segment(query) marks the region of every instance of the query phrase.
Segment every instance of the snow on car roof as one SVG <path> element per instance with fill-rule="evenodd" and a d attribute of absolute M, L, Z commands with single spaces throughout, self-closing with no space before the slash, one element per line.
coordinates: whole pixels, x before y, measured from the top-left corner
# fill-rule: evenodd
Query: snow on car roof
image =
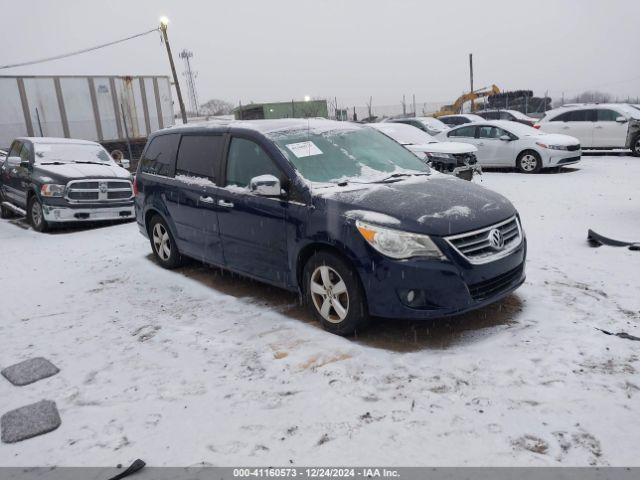
<path fill-rule="evenodd" d="M 15 140 L 27 140 L 35 144 L 80 144 L 95 145 L 98 143 L 96 142 L 80 139 L 64 138 L 54 137 L 20 137 Z"/>
<path fill-rule="evenodd" d="M 320 132 L 340 130 L 353 130 L 363 128 L 360 124 L 330 120 L 322 118 L 287 118 L 283 119 L 245 120 L 238 120 L 224 121 L 218 120 L 202 122 L 185 125 L 177 125 L 167 128 L 173 131 L 192 131 L 198 129 L 213 129 L 218 128 L 226 130 L 231 128 L 240 129 L 248 129 L 257 131 L 264 134 L 283 131 L 308 129 L 316 133 Z"/>

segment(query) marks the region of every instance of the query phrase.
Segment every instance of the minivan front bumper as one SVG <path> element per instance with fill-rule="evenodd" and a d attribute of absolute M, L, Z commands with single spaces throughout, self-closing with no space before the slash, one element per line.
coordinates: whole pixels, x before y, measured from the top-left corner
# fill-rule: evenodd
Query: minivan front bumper
<path fill-rule="evenodd" d="M 443 262 L 435 260 L 417 259 L 398 261 L 381 256 L 377 256 L 373 263 L 359 270 L 368 301 L 369 313 L 374 316 L 394 318 L 424 319 L 451 316 L 486 306 L 499 300 L 517 289 L 525 281 L 526 238 L 523 238 L 522 243 L 508 256 L 483 265 L 470 265 L 451 249 L 445 255 L 456 260 Z"/>

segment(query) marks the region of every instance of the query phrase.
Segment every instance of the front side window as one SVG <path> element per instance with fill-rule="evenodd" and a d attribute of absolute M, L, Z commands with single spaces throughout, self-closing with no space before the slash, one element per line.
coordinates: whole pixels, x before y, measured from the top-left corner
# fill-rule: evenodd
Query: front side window
<path fill-rule="evenodd" d="M 614 122 L 621 114 L 613 110 L 607 109 L 598 109 L 597 112 L 597 121 L 605 121 Z"/>
<path fill-rule="evenodd" d="M 473 138 L 475 137 L 475 133 L 476 127 L 474 126 L 468 126 L 466 127 L 462 127 L 452 131 L 448 133 L 449 138 L 450 137 L 460 137 Z"/>
<path fill-rule="evenodd" d="M 491 139 L 496 139 L 500 137 L 502 129 L 494 126 L 479 126 L 478 129 L 478 138 Z"/>
<path fill-rule="evenodd" d="M 415 155 L 395 141 L 372 128 L 360 128 L 346 125 L 340 128 L 320 129 L 309 130 L 301 129 L 270 133 L 269 137 L 279 148 L 282 153 L 304 178 L 312 182 L 327 183 L 346 181 L 357 183 L 367 183 L 381 181 L 393 174 L 401 174 L 430 173 L 429 167 Z"/>
<path fill-rule="evenodd" d="M 282 173 L 263 149 L 256 142 L 242 138 L 234 137 L 229 148 L 226 170 L 226 184 L 242 187 L 247 187 L 251 179 L 257 176 L 269 174 L 281 179 Z"/>
<path fill-rule="evenodd" d="M 224 144 L 224 137 L 221 135 L 183 135 L 179 147 L 176 168 L 176 175 L 203 177 L 207 178 L 215 182 L 216 170 Z"/>
<path fill-rule="evenodd" d="M 176 134 L 167 134 L 154 137 L 146 149 L 140 161 L 140 172 L 172 177 L 175 172 L 176 155 L 178 144 L 180 140 L 180 135 Z"/>
<path fill-rule="evenodd" d="M 27 162 L 31 160 L 31 155 L 32 151 L 31 147 L 29 143 L 25 142 L 25 144 L 24 142 L 20 151 L 20 157 L 22 161 L 27 161 Z"/>
<path fill-rule="evenodd" d="M 16 141 L 12 143 L 12 145 L 10 150 L 7 156 L 10 157 L 19 157 L 22 147 L 22 142 Z"/>

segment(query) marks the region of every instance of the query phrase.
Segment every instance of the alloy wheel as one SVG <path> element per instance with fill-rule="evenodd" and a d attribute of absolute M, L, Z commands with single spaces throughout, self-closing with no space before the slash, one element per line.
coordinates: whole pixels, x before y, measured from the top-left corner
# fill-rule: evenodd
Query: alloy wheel
<path fill-rule="evenodd" d="M 349 310 L 349 297 L 346 284 L 337 271 L 330 267 L 323 265 L 316 268 L 311 276 L 310 283 L 310 290 L 312 299 L 315 307 L 323 318 L 329 322 L 334 323 L 340 323 L 347 317 Z"/>
<path fill-rule="evenodd" d="M 538 160 L 537 159 L 534 155 L 530 154 L 527 154 L 522 157 L 520 164 L 521 162 L 521 167 L 524 171 L 531 172 L 535 170 L 536 169 Z"/>
<path fill-rule="evenodd" d="M 37 201 L 33 201 L 31 209 L 31 216 L 33 224 L 36 227 L 40 226 L 43 220 L 43 215 L 42 208 L 39 202 Z"/>
<path fill-rule="evenodd" d="M 157 223 L 153 229 L 153 241 L 156 252 L 159 257 L 162 261 L 167 261 L 171 254 L 171 244 L 169 235 L 165 227 L 161 223 Z"/>

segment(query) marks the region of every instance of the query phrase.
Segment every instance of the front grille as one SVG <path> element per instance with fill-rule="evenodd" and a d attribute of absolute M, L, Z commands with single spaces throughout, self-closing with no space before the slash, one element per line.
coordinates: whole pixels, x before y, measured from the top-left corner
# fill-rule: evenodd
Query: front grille
<path fill-rule="evenodd" d="M 557 162 L 557 164 L 571 163 L 574 162 L 578 161 L 582 158 L 579 156 L 575 156 L 577 157 L 571 157 L 562 159 Z"/>
<path fill-rule="evenodd" d="M 477 163 L 477 159 L 474 153 L 464 153 L 462 154 L 453 154 L 453 156 L 456 160 L 458 166 L 471 165 L 473 165 Z"/>
<path fill-rule="evenodd" d="M 567 147 L 567 150 L 570 151 L 576 151 L 580 149 L 580 144 L 576 144 L 578 145 L 571 145 Z"/>
<path fill-rule="evenodd" d="M 481 301 L 508 290 L 521 276 L 523 271 L 524 266 L 522 264 L 516 268 L 491 279 L 468 286 L 471 297 L 476 301 Z"/>
<path fill-rule="evenodd" d="M 521 228 L 518 220 L 515 216 L 507 220 L 499 223 L 479 230 L 451 236 L 444 238 L 456 251 L 468 261 L 473 264 L 484 264 L 504 257 L 520 245 L 523 237 Z M 502 240 L 502 245 L 500 245 L 500 237 Z"/>
<path fill-rule="evenodd" d="M 66 197 L 69 202 L 73 203 L 106 202 L 106 203 L 127 200 L 133 197 L 132 185 L 130 181 L 118 179 L 92 179 L 88 180 L 82 180 L 72 181 L 68 183 Z"/>

